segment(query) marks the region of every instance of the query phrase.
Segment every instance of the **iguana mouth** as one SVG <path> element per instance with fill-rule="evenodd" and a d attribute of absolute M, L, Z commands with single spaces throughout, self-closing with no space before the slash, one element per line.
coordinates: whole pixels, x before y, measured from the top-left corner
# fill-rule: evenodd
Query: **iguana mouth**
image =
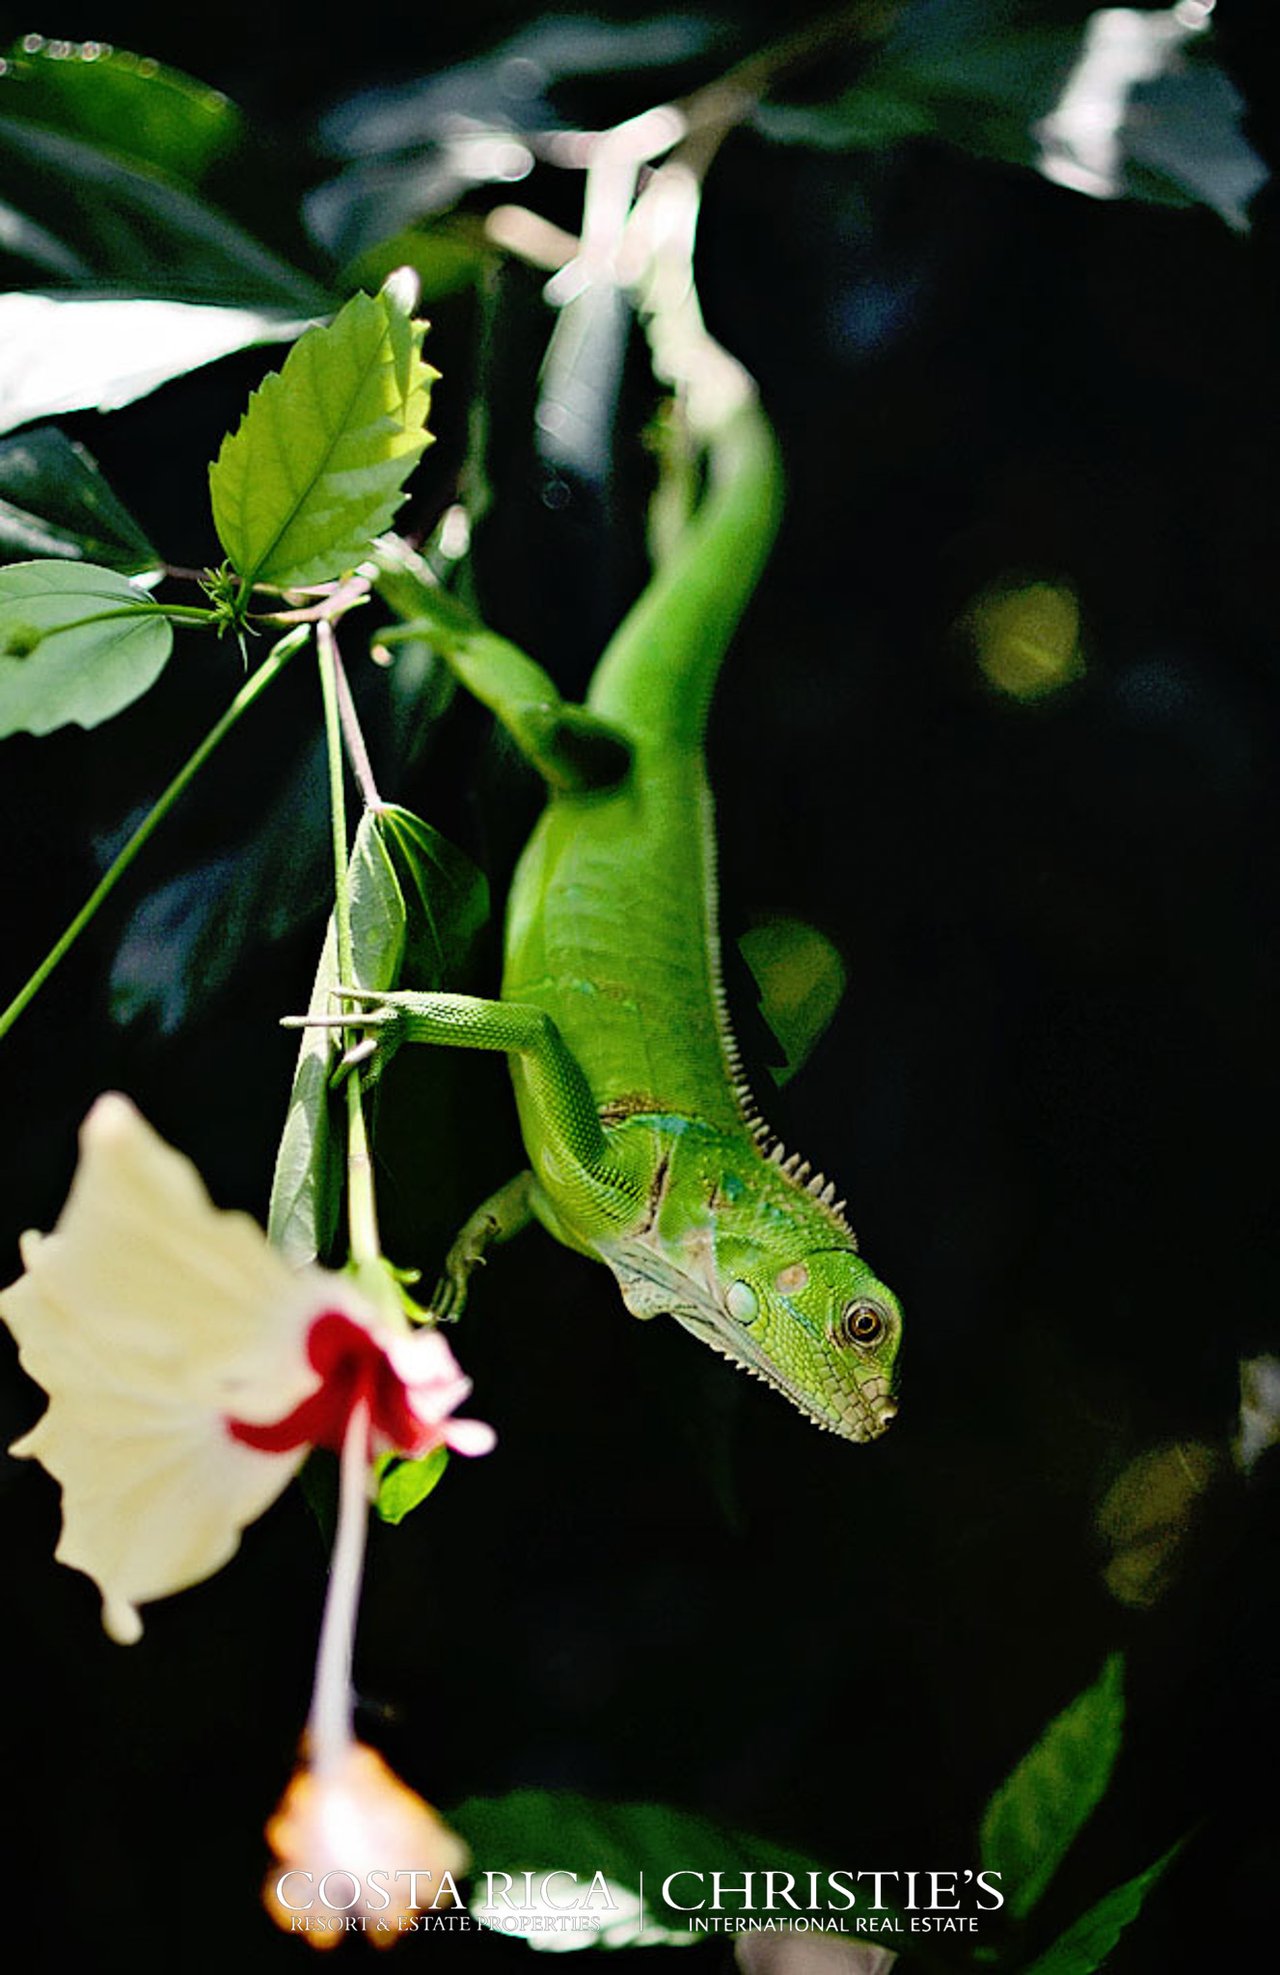
<path fill-rule="evenodd" d="M 888 1380 L 878 1377 L 864 1386 L 845 1387 L 840 1394 L 843 1411 L 833 1410 L 834 1416 L 816 1410 L 812 1398 L 794 1385 L 762 1355 L 750 1355 L 727 1344 L 716 1316 L 701 1310 L 694 1311 L 687 1307 L 671 1309 L 669 1313 L 704 1344 L 751 1376 L 763 1381 L 787 1399 L 815 1426 L 860 1443 L 870 1441 L 883 1433 L 896 1415 L 896 1405 L 890 1397 Z"/>
<path fill-rule="evenodd" d="M 843 1386 L 829 1413 L 818 1410 L 811 1395 L 799 1388 L 761 1352 L 752 1349 L 752 1339 L 721 1307 L 709 1253 L 704 1257 L 689 1256 L 691 1261 L 703 1260 L 710 1281 L 681 1268 L 648 1239 L 640 1235 L 598 1250 L 617 1278 L 624 1302 L 636 1316 L 670 1315 L 716 1353 L 780 1393 L 814 1425 L 860 1443 L 874 1439 L 886 1430 L 897 1410 L 888 1378 L 878 1374 L 862 1385 Z"/>

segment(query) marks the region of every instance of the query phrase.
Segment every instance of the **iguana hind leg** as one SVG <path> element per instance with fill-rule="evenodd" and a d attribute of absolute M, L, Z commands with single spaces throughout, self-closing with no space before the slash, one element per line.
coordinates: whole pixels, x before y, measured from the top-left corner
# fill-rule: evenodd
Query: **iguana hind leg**
<path fill-rule="evenodd" d="M 466 1303 L 469 1279 L 474 1269 L 484 1263 L 487 1249 L 511 1238 L 528 1225 L 533 1216 L 531 1202 L 533 1174 L 526 1169 L 484 1201 L 467 1220 L 449 1250 L 430 1302 L 430 1313 L 440 1322 L 452 1322 L 461 1316 Z"/>

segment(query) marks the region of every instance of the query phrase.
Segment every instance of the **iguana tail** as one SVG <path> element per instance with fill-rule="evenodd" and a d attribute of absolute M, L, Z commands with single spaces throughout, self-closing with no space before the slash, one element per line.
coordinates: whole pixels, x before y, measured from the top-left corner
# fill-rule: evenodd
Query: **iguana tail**
<path fill-rule="evenodd" d="M 710 443 L 710 487 L 678 543 L 618 629 L 597 666 L 586 702 L 591 711 L 629 734 L 639 744 L 700 746 L 720 663 L 760 575 L 775 535 L 781 510 L 782 479 L 776 439 L 753 393 L 721 426 Z"/>

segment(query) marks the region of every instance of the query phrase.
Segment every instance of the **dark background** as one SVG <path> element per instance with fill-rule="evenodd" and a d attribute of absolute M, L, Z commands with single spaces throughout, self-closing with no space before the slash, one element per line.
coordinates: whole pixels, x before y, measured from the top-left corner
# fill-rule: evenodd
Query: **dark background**
<path fill-rule="evenodd" d="M 1275 1347 L 1275 635 L 1276 223 L 1271 191 L 1241 237 L 1206 212 L 1096 202 L 928 142 L 863 157 L 785 149 L 741 131 L 716 162 L 704 209 L 700 272 L 711 327 L 757 374 L 788 464 L 787 524 L 719 692 L 712 741 L 728 934 L 772 911 L 808 917 L 839 945 L 851 988 L 804 1076 L 766 1108 L 787 1142 L 839 1177 L 868 1252 L 908 1309 L 902 1418 L 872 1449 L 837 1444 L 667 1326 L 630 1324 L 606 1275 L 533 1233 L 492 1259 L 456 1344 L 501 1451 L 448 1477 L 426 1511 L 374 1540 L 358 1663 L 368 1736 L 436 1804 L 526 1783 L 683 1804 L 842 1864 L 925 1867 L 975 1862 L 974 1826 L 991 1787 L 1113 1649 L 1129 1656 L 1130 1727 L 1113 1791 L 1057 1880 L 1045 1916 L 1062 1923 L 1190 1830 L 1195 1839 L 1109 1964 L 1120 1973 L 1253 1965 L 1270 1935 L 1275 1847 L 1253 1800 L 1275 1772 L 1277 1587 L 1274 1456 L 1244 1485 L 1228 1461 L 1241 1355 Z M 143 1643 L 125 1652 L 104 1639 L 89 1581 L 53 1565 L 57 1491 L 33 1464 L 4 1465 L 10 1923 L 39 1930 L 15 1966 L 258 1967 L 294 1954 L 256 1909 L 262 1822 L 286 1779 L 307 1696 L 325 1553 L 297 1490 L 251 1531 L 227 1572 L 149 1613 Z M 294 1053 L 274 1017 L 305 1003 L 321 918 L 250 943 L 224 985 L 122 1024 L 109 1018 L 108 975 L 140 892 L 177 880 L 251 839 L 274 803 L 315 854 L 319 811 L 290 779 L 317 730 L 313 675 L 300 667 L 239 731 L 118 900 L 5 1046 L 5 1239 L 57 1216 L 88 1102 L 117 1085 L 199 1163 L 217 1200 L 263 1213 Z M 495 514 L 476 555 L 486 610 L 576 688 L 639 570 L 643 453 L 621 443 L 611 504 L 548 508 L 527 425 L 547 322 L 534 277 L 508 271 L 490 305 Z M 124 824 L 226 702 L 238 660 L 192 643 L 145 702 L 100 732 L 5 743 L 4 976 L 16 986 L 86 892 Z M 128 5 L 35 26 L 131 43 L 217 83 L 278 134 L 280 169 L 261 196 L 285 237 L 314 113 L 351 87 L 423 73 L 488 47 L 530 16 L 484 1 L 396 26 L 291 16 L 146 21 Z M 417 1061 L 384 1096 L 390 1252 L 430 1268 L 457 1217 L 520 1162 L 501 1073 L 477 1064 L 437 1103 Z M 201 467 L 269 358 L 257 353 L 187 379 L 122 413 L 65 420 L 176 563 L 212 558 Z M 962 620 L 984 588 L 1028 578 L 1070 584 L 1081 601 L 1087 671 L 1043 704 L 1019 705 L 983 683 Z M 537 800 L 470 709 L 391 792 L 502 875 Z M 1111 1594 L 1098 1506 L 1135 1456 L 1190 1441 L 1216 1450 L 1215 1478 L 1167 1549 L 1164 1594 L 1137 1610 Z M 478 310 L 457 297 L 433 311 L 440 437 L 414 496 L 424 525 L 453 490 L 477 368 Z M 607 77 L 565 111 L 601 123 L 715 73 L 720 55 L 685 73 Z M 401 1954 L 514 1967 L 526 1948 L 441 1936 Z M 1218 47 L 1251 96 L 1255 142 L 1268 107 L 1241 13 Z M 14 1368 L 2 1398 L 6 1440 L 32 1423 L 40 1401 Z M 765 8 L 722 22 L 729 57 L 777 30 Z M 687 1950 L 689 1970 L 728 1960 L 716 1944 Z"/>

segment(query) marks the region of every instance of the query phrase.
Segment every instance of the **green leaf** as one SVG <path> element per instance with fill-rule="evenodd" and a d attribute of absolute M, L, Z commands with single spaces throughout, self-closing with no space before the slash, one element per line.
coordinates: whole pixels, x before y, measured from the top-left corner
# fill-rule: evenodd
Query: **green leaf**
<path fill-rule="evenodd" d="M 329 1081 L 333 1065 L 331 1030 L 303 1030 L 285 1125 L 277 1155 L 268 1219 L 268 1236 L 292 1264 L 301 1265 L 327 1253 L 337 1229 L 344 1169 L 341 1134 L 335 1130 Z M 406 920 L 404 899 L 375 814 L 364 812 L 357 830 L 348 871 L 355 985 L 382 992 L 396 986 L 404 953 Z M 309 1012 L 331 1015 L 339 1008 L 330 991 L 342 983 L 338 965 L 336 931 L 331 917 L 309 1004 Z"/>
<path fill-rule="evenodd" d="M 42 734 L 69 723 L 91 728 L 127 707 L 155 682 L 172 649 L 172 627 L 144 591 L 115 571 L 91 564 L 50 560 L 19 563 L 0 570 L 0 736 L 19 731 Z"/>
<path fill-rule="evenodd" d="M 126 508 L 119 502 L 90 453 L 55 427 L 45 425 L 0 443 L 0 555 L 79 557 L 130 574 L 159 571 L 163 562 Z"/>
<path fill-rule="evenodd" d="M 197 184 L 213 164 L 231 153 L 243 139 L 240 111 L 220 92 L 154 60 L 98 43 L 52 42 L 31 34 L 10 47 L 0 79 L 0 112 L 89 140 L 120 156 L 160 169 Z"/>
<path fill-rule="evenodd" d="M 1022 1971 L 1022 1975 L 1090 1975 L 1103 1965 L 1124 1931 L 1139 1914 L 1149 1894 L 1181 1848 L 1178 1844 L 1143 1872 L 1114 1889 L 1077 1920 L 1045 1953 Z"/>
<path fill-rule="evenodd" d="M 372 812 L 362 815 L 351 860 L 348 881 L 355 985 L 377 990 L 392 986 L 399 981 L 406 940 L 406 909 L 404 897 L 383 836 L 381 816 Z"/>
<path fill-rule="evenodd" d="M 0 340 L 6 359 L 0 370 L 0 432 L 34 420 L 81 409 L 113 410 L 139 399 L 166 382 L 231 353 L 258 344 L 294 339 L 305 325 L 296 315 L 153 299 L 109 299 L 22 293 L 0 296 Z"/>
<path fill-rule="evenodd" d="M 419 356 L 426 325 L 414 322 L 394 281 L 374 297 L 355 295 L 328 326 L 310 329 L 252 398 L 237 431 L 226 438 L 209 475 L 214 518 L 221 543 L 241 579 L 286 587 L 318 583 L 342 575 L 368 554 L 372 538 L 387 527 L 402 498 L 402 485 L 431 438 L 425 427 L 434 372 Z"/>
<path fill-rule="evenodd" d="M 518 1874 L 558 1868 L 576 1872 L 584 1883 L 600 1870 L 612 1888 L 637 1894 L 643 1873 L 645 1911 L 620 1901 L 617 1932 L 607 1923 L 594 1938 L 603 1946 L 637 1945 L 664 1938 L 654 1927 L 669 1929 L 682 1943 L 690 1939 L 685 1915 L 662 1900 L 663 1882 L 676 1871 L 723 1873 L 723 1913 L 741 1913 L 748 1903 L 740 1888 L 748 1871 L 791 1872 L 804 1890 L 805 1876 L 818 1862 L 766 1839 L 722 1826 L 695 1814 L 652 1802 L 601 1802 L 572 1793 L 520 1788 L 500 1797 L 467 1799 L 449 1810 L 449 1820 L 469 1843 L 478 1870 Z"/>
<path fill-rule="evenodd" d="M 1097 1681 L 1082 1693 L 1050 1723 L 1042 1736 L 994 1793 L 983 1816 L 980 1835 L 983 1867 L 1000 1874 L 1008 1913 L 1015 1919 L 1026 1917 L 1044 1892 L 1074 1839 L 1105 1792 L 1119 1752 L 1124 1715 L 1122 1655 L 1109 1656 Z"/>
<path fill-rule="evenodd" d="M 489 909 L 486 880 L 467 857 L 412 813 L 392 805 L 362 815 L 352 854 L 349 878 L 356 984 L 374 990 L 390 990 L 406 977 L 415 987 L 430 989 L 458 979 Z M 329 1081 L 333 1065 L 332 1046 L 324 1030 L 304 1031 L 272 1190 L 268 1233 L 289 1260 L 299 1264 L 327 1253 L 337 1228 L 343 1167 L 342 1140 L 333 1127 Z M 330 990 L 339 984 L 335 935 L 331 921 L 308 1008 L 315 1013 L 334 1013 Z"/>
<path fill-rule="evenodd" d="M 379 1476 L 375 1506 L 380 1519 L 390 1524 L 398 1524 L 434 1491 L 448 1466 L 449 1450 L 440 1446 L 420 1459 L 388 1460 Z"/>
<path fill-rule="evenodd" d="M 368 249 L 342 271 L 343 287 L 372 289 L 378 286 L 399 267 L 408 266 L 417 274 L 423 299 L 431 303 L 474 287 L 495 265 L 498 255 L 481 222 L 472 215 L 458 214 L 433 226 L 408 227 Z"/>
<path fill-rule="evenodd" d="M 815 927 L 792 918 L 777 918 L 748 929 L 738 943 L 758 986 L 762 1012 L 784 1055 L 784 1066 L 771 1072 L 779 1085 L 785 1085 L 803 1065 L 830 1023 L 843 995 L 847 979 L 844 964 L 834 945 Z"/>
<path fill-rule="evenodd" d="M 489 916 L 488 882 L 471 860 L 422 820 L 397 805 L 385 805 L 378 815 L 379 826 L 401 884 L 408 913 L 406 976 L 415 987 L 427 992 L 456 981 L 465 969 L 477 935 Z"/>
<path fill-rule="evenodd" d="M 91 142 L 5 114 L 0 95 L 0 176 L 7 204 L 27 230 L 14 245 L 68 283 L 136 295 L 314 315 L 327 305 L 324 291 L 200 195 L 160 172 L 111 154 Z"/>

